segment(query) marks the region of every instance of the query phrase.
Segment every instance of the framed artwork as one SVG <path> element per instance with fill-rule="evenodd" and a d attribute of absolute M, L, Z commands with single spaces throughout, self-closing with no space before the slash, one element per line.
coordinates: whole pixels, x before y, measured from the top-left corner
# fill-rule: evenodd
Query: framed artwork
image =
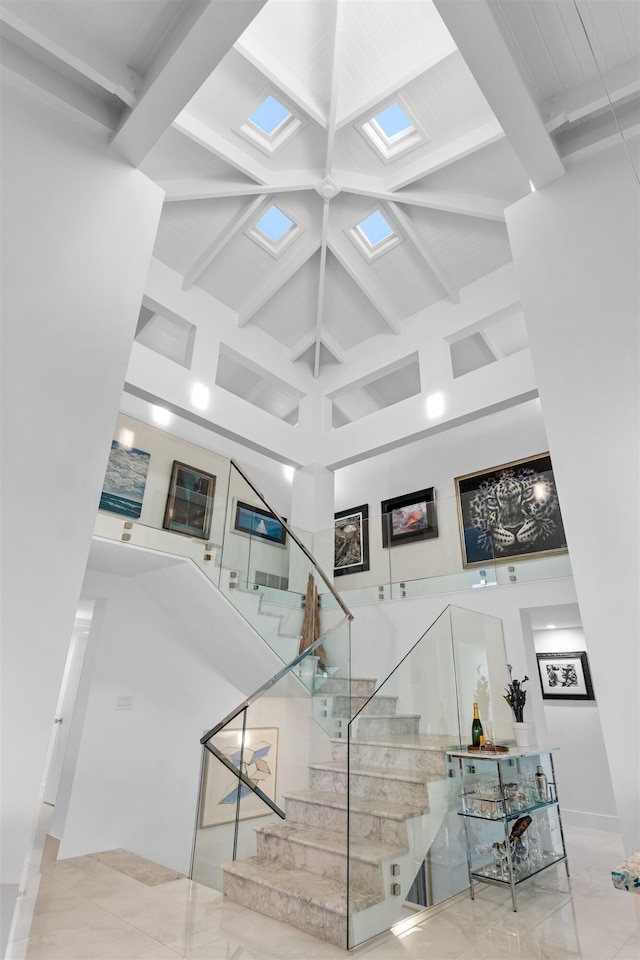
<path fill-rule="evenodd" d="M 208 539 L 210 535 L 216 478 L 215 476 L 180 462 L 174 460 L 171 476 L 163 524 L 163 528 L 197 538 Z"/>
<path fill-rule="evenodd" d="M 98 509 L 120 514 L 129 518 L 136 519 L 140 517 L 142 504 L 150 460 L 150 454 L 134 448 L 125 446 L 113 439 L 111 446 L 103 488 Z"/>
<path fill-rule="evenodd" d="M 338 512 L 334 515 L 334 576 L 363 572 L 369 570 L 368 505 L 363 505 Z"/>
<path fill-rule="evenodd" d="M 428 539 L 438 537 L 438 532 L 435 508 L 434 488 L 430 487 L 424 490 L 387 500 L 381 502 L 383 548 L 417 540 Z"/>
<path fill-rule="evenodd" d="M 537 653 L 537 659 L 543 698 L 549 700 L 595 700 L 586 651 L 577 652 Z"/>
<path fill-rule="evenodd" d="M 545 453 L 460 477 L 455 479 L 456 492 L 463 561 L 465 568 L 481 565 L 489 561 L 510 561 L 566 552 L 567 546 L 550 456 Z"/>
<path fill-rule="evenodd" d="M 234 530 L 255 536 L 279 545 L 284 545 L 286 541 L 286 531 L 284 527 L 271 512 L 263 508 L 237 500 L 235 509 L 234 524 Z"/>
<path fill-rule="evenodd" d="M 199 820 L 200 828 L 235 821 L 238 790 L 241 798 L 239 819 L 247 819 L 272 814 L 271 809 L 244 784 L 215 756 L 206 750 Z M 275 800 L 278 728 L 246 728 L 245 733 L 244 749 L 241 749 L 242 739 L 242 729 L 224 730 L 212 737 L 212 744 L 262 790 L 270 799 Z"/>

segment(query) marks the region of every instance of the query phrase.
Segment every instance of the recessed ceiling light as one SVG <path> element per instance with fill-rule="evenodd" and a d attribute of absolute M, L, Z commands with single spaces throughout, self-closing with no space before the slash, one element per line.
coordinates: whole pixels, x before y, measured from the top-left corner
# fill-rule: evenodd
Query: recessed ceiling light
<path fill-rule="evenodd" d="M 286 481 L 292 483 L 294 478 L 295 470 L 294 466 L 285 465 L 283 467 L 283 473 Z"/>
<path fill-rule="evenodd" d="M 427 397 L 426 402 L 426 412 L 428 418 L 433 419 L 441 416 L 444 411 L 444 397 L 442 393 L 438 392 Z"/>
<path fill-rule="evenodd" d="M 273 203 L 263 216 L 256 222 L 255 227 L 271 241 L 276 244 L 280 242 L 288 231 L 294 226 L 293 221 L 288 217 Z"/>
<path fill-rule="evenodd" d="M 373 249 L 385 241 L 394 236 L 394 232 L 379 209 L 374 212 L 356 225 L 356 227 L 367 243 L 369 247 Z"/>
<path fill-rule="evenodd" d="M 546 629 L 555 629 L 557 625 L 553 624 L 547 624 L 546 627 Z"/>
<path fill-rule="evenodd" d="M 197 383 L 193 385 L 191 392 L 191 399 L 192 405 L 198 409 L 205 410 L 209 404 L 209 396 L 210 392 L 208 387 L 200 383 Z"/>
<path fill-rule="evenodd" d="M 166 426 L 172 421 L 172 415 L 170 411 L 163 407 L 153 405 L 151 412 L 153 421 L 160 426 Z"/>
<path fill-rule="evenodd" d="M 290 111 L 272 96 L 268 95 L 265 99 L 249 118 L 250 122 L 260 129 L 262 132 L 271 137 L 292 115 Z"/>
<path fill-rule="evenodd" d="M 135 440 L 135 433 L 131 430 L 123 428 L 120 432 L 118 441 L 121 447 L 128 450 L 133 449 Z"/>

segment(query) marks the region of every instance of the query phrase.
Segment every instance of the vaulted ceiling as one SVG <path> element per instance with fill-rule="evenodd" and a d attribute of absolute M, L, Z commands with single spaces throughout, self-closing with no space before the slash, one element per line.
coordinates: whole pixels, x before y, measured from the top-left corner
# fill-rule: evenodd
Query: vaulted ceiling
<path fill-rule="evenodd" d="M 108 135 L 113 147 L 165 190 L 165 200 L 153 256 L 180 275 L 185 292 L 196 287 L 233 311 L 242 334 L 241 349 L 221 348 L 215 382 L 293 424 L 302 391 L 262 369 L 261 350 L 265 334 L 296 369 L 298 385 L 369 350 L 381 375 L 335 397 L 334 427 L 381 408 L 421 386 L 412 359 L 385 369 L 385 343 L 403 335 L 406 322 L 441 300 L 456 305 L 465 287 L 510 262 L 504 208 L 561 175 L 572 160 L 637 126 L 639 29 L 637 3 L 626 0 L 272 0 L 5 0 L 1 8 L 3 69 Z M 148 305 L 141 314 L 138 340 L 168 356 L 177 342 L 180 363 L 187 363 L 190 327 Z M 459 368 L 500 358 L 500 348 L 488 330 L 460 339 L 452 360 Z M 257 226 L 274 205 L 286 218 L 283 240 L 273 240 Z M 516 318 L 502 333 L 519 350 L 527 340 Z M 255 117 L 266 99 L 281 112 L 265 129 Z M 387 239 L 365 237 L 369 216 L 382 217 Z M 400 118 L 400 130 L 384 127 L 390 115 Z"/>

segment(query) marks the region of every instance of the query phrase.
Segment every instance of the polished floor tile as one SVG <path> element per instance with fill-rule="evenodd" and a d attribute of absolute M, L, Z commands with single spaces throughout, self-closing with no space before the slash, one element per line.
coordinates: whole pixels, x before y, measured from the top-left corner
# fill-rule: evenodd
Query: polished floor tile
<path fill-rule="evenodd" d="M 340 960 L 350 954 L 285 924 L 253 912 L 224 899 L 221 894 L 179 875 L 163 872 L 120 852 L 113 856 L 85 856 L 57 862 L 33 853 L 28 886 L 7 956 L 13 960 L 253 960 Z M 464 895 L 412 927 L 405 924 L 352 950 L 353 960 L 640 960 L 640 949 L 633 895 L 614 890 L 610 877 L 611 868 L 623 859 L 619 836 L 578 827 L 566 829 L 572 877 L 570 893 L 564 867 L 555 868 L 518 889 L 518 912 L 513 912 L 509 889 L 493 886 L 478 886 L 475 901 Z M 52 846 L 41 838 L 39 846 L 42 855 Z"/>

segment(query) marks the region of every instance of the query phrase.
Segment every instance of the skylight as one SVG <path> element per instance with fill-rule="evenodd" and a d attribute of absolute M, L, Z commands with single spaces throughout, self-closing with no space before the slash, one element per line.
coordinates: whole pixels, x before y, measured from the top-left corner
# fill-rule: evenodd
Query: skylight
<path fill-rule="evenodd" d="M 386 137 L 390 140 L 400 134 L 414 129 L 413 125 L 404 111 L 399 104 L 395 102 L 373 118 L 376 123 Z"/>
<path fill-rule="evenodd" d="M 377 210 L 356 225 L 356 229 L 361 233 L 371 249 L 375 248 L 389 238 L 394 236 L 394 231 L 389 225 L 380 211 Z"/>
<path fill-rule="evenodd" d="M 249 118 L 250 122 L 252 123 L 270 138 L 282 124 L 292 116 L 291 112 L 271 95 L 268 95 L 265 99 Z"/>
<path fill-rule="evenodd" d="M 275 205 L 271 206 L 255 225 L 257 229 L 269 239 L 273 244 L 278 244 L 289 230 L 294 226 L 293 221 L 288 217 Z"/>

